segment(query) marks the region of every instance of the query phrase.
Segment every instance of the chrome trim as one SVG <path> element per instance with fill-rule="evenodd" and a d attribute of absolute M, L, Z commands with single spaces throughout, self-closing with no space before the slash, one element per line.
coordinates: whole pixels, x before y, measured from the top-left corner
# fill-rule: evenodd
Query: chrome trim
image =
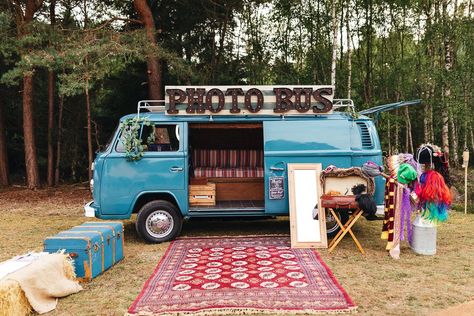
<path fill-rule="evenodd" d="M 165 210 L 156 210 L 150 214 L 147 218 L 145 227 L 147 231 L 152 237 L 157 238 L 164 238 L 168 236 L 172 231 L 174 227 L 174 221 L 170 213 Z"/>
<path fill-rule="evenodd" d="M 91 201 L 84 205 L 84 212 L 85 210 L 84 216 L 87 217 L 95 217 L 95 209 L 92 207 L 91 206 L 93 203 L 93 201 Z"/>

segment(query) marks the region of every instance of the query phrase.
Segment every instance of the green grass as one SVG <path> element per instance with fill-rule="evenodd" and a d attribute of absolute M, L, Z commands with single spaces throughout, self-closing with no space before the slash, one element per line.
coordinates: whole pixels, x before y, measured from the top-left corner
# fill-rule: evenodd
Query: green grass
<path fill-rule="evenodd" d="M 322 257 L 359 308 L 359 315 L 428 315 L 435 311 L 473 299 L 474 287 L 474 215 L 471 211 L 468 215 L 456 211 L 451 213 L 449 221 L 438 228 L 437 254 L 433 256 L 423 256 L 413 253 L 406 243 L 402 244 L 401 259 L 397 261 L 390 258 L 385 250 L 385 243 L 380 239 L 381 221 L 368 222 L 362 218 L 356 225 L 354 231 L 368 255 L 362 256 L 351 239 L 346 237 L 330 256 L 325 248 L 319 251 Z M 22 189 L 11 189 L 1 192 L 2 212 L 0 219 L 0 261 L 31 250 L 41 250 L 44 238 L 88 220 L 83 215 L 82 204 L 89 200 L 89 193 L 82 187 L 61 187 L 54 190 L 31 191 Z M 125 260 L 84 286 L 84 291 L 60 300 L 57 309 L 49 315 L 123 315 L 136 297 L 167 248 L 168 243 L 154 245 L 145 243 L 137 237 L 133 221 L 125 221 Z M 183 236 L 211 236 L 262 234 L 289 234 L 288 218 L 278 218 L 273 220 L 227 221 L 189 221 L 184 224 L 182 232 Z"/>

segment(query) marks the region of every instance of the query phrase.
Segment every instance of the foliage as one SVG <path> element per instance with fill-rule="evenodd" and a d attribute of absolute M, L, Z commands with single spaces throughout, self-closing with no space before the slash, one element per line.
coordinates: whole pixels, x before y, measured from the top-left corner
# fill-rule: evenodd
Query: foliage
<path fill-rule="evenodd" d="M 148 119 L 136 116 L 132 118 L 128 118 L 121 122 L 119 128 L 121 137 L 119 137 L 124 147 L 126 157 L 128 161 L 136 161 L 141 159 L 145 150 L 145 146 L 154 142 L 155 138 L 154 127 Z M 146 144 L 142 144 L 141 137 L 140 133 L 142 126 L 153 126 L 153 132 L 148 136 L 146 140 Z"/>
<path fill-rule="evenodd" d="M 62 152 L 61 173 L 64 180 L 79 181 L 85 177 L 86 148 L 84 96 L 88 90 L 91 101 L 94 147 L 104 144 L 120 116 L 136 111 L 136 101 L 147 98 L 147 68 L 145 56 L 153 55 L 161 60 L 164 85 L 313 84 L 326 84 L 330 83 L 332 50 L 331 7 L 335 2 L 337 10 L 339 43 L 336 78 L 336 97 L 345 98 L 348 92 L 347 81 L 351 74 L 351 95 L 358 110 L 399 100 L 423 99 L 423 105 L 409 108 L 408 117 L 403 109 L 381 114 L 377 127 L 384 152 L 410 151 L 408 137 L 411 131 L 414 147 L 427 140 L 441 145 L 443 123 L 441 113 L 449 113 L 449 133 L 451 158 L 466 146 L 473 148 L 474 99 L 472 94 L 474 82 L 474 8 L 470 1 L 415 0 L 379 1 L 357 0 L 246 0 L 242 1 L 206 0 L 162 0 L 149 2 L 155 20 L 158 49 L 152 47 L 147 41 L 132 2 L 87 0 L 57 2 L 56 25 L 49 24 L 51 1 L 45 0 L 45 5 L 30 25 L 28 35 L 19 38 L 10 5 L 0 4 L 0 95 L 5 108 L 8 152 L 11 169 L 22 179 L 22 154 L 21 79 L 25 72 L 35 72 L 35 122 L 40 169 L 45 170 L 47 122 L 47 71 L 51 69 L 56 73 L 56 123 L 59 95 L 64 101 L 63 138 L 70 146 Z M 452 46 L 453 69 L 446 70 L 446 43 Z M 351 73 L 348 62 L 347 23 L 351 45 Z M 449 97 L 444 96 L 448 86 L 451 93 Z"/>

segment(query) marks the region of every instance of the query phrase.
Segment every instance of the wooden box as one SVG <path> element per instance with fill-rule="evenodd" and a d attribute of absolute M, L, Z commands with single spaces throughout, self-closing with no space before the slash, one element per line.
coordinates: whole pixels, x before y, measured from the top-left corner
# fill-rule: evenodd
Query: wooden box
<path fill-rule="evenodd" d="M 215 183 L 208 183 L 204 185 L 189 185 L 189 202 L 190 206 L 214 206 L 216 203 L 215 195 L 216 197 L 216 188 Z"/>

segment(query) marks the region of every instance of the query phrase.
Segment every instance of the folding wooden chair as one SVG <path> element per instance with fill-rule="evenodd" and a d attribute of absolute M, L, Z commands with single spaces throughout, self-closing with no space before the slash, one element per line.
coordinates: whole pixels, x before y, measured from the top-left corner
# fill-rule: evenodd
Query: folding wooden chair
<path fill-rule="evenodd" d="M 365 256 L 365 252 L 360 243 L 351 229 L 358 219 L 362 216 L 363 212 L 359 209 L 358 204 L 355 200 L 355 196 L 341 196 L 321 195 L 321 206 L 328 209 L 331 214 L 335 219 L 341 229 L 332 240 L 329 245 L 328 253 L 331 253 L 336 247 L 348 232 L 349 233 L 357 246 L 360 252 Z M 334 211 L 334 208 L 350 209 L 354 210 L 350 216 L 347 222 L 343 225 Z"/>

